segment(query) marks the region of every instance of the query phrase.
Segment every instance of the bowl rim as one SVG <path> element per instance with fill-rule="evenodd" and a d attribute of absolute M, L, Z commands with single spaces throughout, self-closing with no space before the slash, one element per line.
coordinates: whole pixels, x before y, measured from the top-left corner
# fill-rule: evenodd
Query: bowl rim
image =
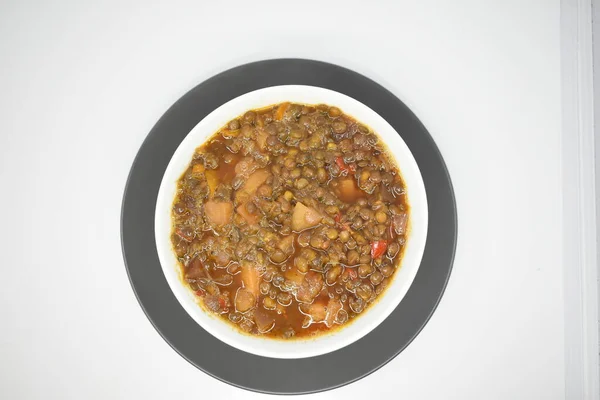
<path fill-rule="evenodd" d="M 256 355 L 277 358 L 304 358 L 328 353 L 344 347 L 367 335 L 389 316 L 405 296 L 416 275 L 423 255 L 427 234 L 428 222 L 427 199 L 423 180 L 417 164 L 408 147 L 396 130 L 376 112 L 356 99 L 333 90 L 304 85 L 280 85 L 251 91 L 228 101 L 211 112 L 190 130 L 173 154 L 162 177 L 158 193 L 154 220 L 155 240 L 162 271 L 171 290 L 188 315 L 205 330 L 218 339 L 231 346 Z M 230 120 L 248 110 L 259 108 L 285 101 L 310 104 L 324 103 L 337 106 L 346 114 L 372 128 L 397 163 L 406 184 L 412 229 L 407 237 L 407 243 L 399 270 L 395 272 L 389 286 L 365 312 L 350 324 L 312 338 L 305 338 L 286 341 L 245 334 L 221 319 L 205 311 L 196 301 L 191 292 L 180 279 L 180 270 L 170 243 L 171 226 L 170 215 L 177 181 L 189 164 L 193 152 Z M 408 254 L 410 265 L 405 265 Z M 304 101 L 312 98 L 320 101 Z"/>

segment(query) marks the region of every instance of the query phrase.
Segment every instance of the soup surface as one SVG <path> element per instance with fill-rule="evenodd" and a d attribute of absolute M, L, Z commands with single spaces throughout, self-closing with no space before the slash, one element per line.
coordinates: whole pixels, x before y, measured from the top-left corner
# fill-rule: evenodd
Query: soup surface
<path fill-rule="evenodd" d="M 382 294 L 399 265 L 407 232 L 409 213 L 405 189 L 398 167 L 375 133 L 334 106 L 284 103 L 249 112 L 231 121 L 196 150 L 188 168 L 179 180 L 172 210 L 172 245 L 180 263 L 183 281 L 194 291 L 201 306 L 247 333 L 283 339 L 299 338 L 319 334 L 347 324 L 361 314 Z"/>

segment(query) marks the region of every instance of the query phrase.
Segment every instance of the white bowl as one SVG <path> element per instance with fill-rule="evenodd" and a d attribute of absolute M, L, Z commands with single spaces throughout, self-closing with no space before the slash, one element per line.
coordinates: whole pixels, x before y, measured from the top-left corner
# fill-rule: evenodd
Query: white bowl
<path fill-rule="evenodd" d="M 261 356 L 277 358 L 301 358 L 321 355 L 349 345 L 367 334 L 381 323 L 398 305 L 414 280 L 421 261 L 427 236 L 428 218 L 427 199 L 423 181 L 418 167 L 409 149 L 393 127 L 373 110 L 352 98 L 334 91 L 310 86 L 289 85 L 265 88 L 242 95 L 224 104 L 209 114 L 193 128 L 176 150 L 168 165 L 160 186 L 155 214 L 155 235 L 158 254 L 163 271 L 169 286 L 184 309 L 200 326 L 220 340 L 238 349 Z M 179 279 L 179 267 L 170 242 L 171 224 L 171 208 L 175 196 L 177 181 L 189 165 L 196 148 L 203 143 L 229 121 L 248 110 L 260 108 L 285 101 L 309 104 L 326 104 L 338 106 L 342 112 L 355 118 L 375 131 L 395 158 L 405 183 L 410 207 L 410 228 L 401 267 L 397 270 L 391 283 L 379 298 L 354 322 L 331 333 L 318 336 L 314 338 L 284 341 L 243 334 L 220 318 L 204 311 L 196 302 L 196 297 Z"/>

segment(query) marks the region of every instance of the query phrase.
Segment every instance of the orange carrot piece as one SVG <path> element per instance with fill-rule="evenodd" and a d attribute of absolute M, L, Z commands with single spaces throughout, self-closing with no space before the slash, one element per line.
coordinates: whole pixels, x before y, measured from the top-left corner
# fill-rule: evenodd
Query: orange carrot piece
<path fill-rule="evenodd" d="M 205 171 L 205 167 L 201 164 L 195 164 L 192 168 L 192 174 L 195 176 L 200 176 Z"/>
<path fill-rule="evenodd" d="M 285 112 L 289 107 L 290 103 L 288 102 L 286 102 L 279 105 L 275 114 L 275 120 L 280 121 L 282 120 Z"/>
<path fill-rule="evenodd" d="M 217 172 L 214 170 L 206 170 L 204 173 L 210 193 L 211 198 L 213 196 L 219 183 L 219 178 L 218 180 Z"/>
<path fill-rule="evenodd" d="M 257 297 L 259 293 L 260 275 L 258 270 L 253 263 L 249 262 L 244 262 L 240 265 L 241 267 L 241 278 L 244 285 L 244 289 L 250 293 Z"/>

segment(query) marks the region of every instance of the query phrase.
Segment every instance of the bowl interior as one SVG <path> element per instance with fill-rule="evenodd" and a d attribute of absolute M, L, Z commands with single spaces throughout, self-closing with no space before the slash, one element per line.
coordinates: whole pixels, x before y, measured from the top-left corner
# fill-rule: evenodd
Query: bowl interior
<path fill-rule="evenodd" d="M 184 309 L 196 322 L 215 337 L 236 348 L 258 355 L 276 358 L 303 358 L 327 353 L 341 348 L 363 337 L 383 321 L 398 305 L 408 290 L 416 274 L 423 254 L 427 233 L 428 222 L 427 201 L 424 185 L 419 169 L 409 149 L 393 127 L 375 112 L 355 99 L 331 90 L 309 86 L 287 85 L 262 89 L 242 95 L 226 103 L 209 114 L 192 129 L 177 149 L 167 167 L 160 186 L 155 215 L 155 236 L 159 260 L 169 286 Z M 323 103 L 339 107 L 344 113 L 353 117 L 374 130 L 385 144 L 397 163 L 407 188 L 411 228 L 408 235 L 404 255 L 390 285 L 368 309 L 355 321 L 347 326 L 313 338 L 284 341 L 243 334 L 219 318 L 204 311 L 196 302 L 195 295 L 180 282 L 178 262 L 171 246 L 170 236 L 171 228 L 171 207 L 176 191 L 177 181 L 188 165 L 196 148 L 202 144 L 230 120 L 248 110 L 264 107 L 285 101 L 309 104 Z"/>

